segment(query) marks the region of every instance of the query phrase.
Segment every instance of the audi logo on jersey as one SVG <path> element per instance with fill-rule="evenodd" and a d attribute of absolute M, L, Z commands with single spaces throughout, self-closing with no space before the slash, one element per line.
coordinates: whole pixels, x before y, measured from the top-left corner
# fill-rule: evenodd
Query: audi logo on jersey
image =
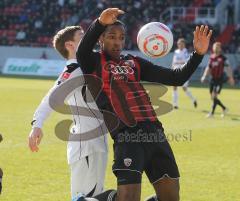
<path fill-rule="evenodd" d="M 134 74 L 134 71 L 135 65 L 133 60 L 127 60 L 119 64 L 112 62 L 107 62 L 105 66 L 104 67 L 105 70 L 110 72 L 114 75 L 130 75 Z"/>

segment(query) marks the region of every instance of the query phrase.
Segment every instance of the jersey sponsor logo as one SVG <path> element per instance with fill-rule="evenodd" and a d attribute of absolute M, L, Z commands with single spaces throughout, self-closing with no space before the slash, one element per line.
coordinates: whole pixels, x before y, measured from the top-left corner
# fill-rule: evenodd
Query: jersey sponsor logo
<path fill-rule="evenodd" d="M 107 62 L 105 66 L 104 67 L 105 70 L 110 72 L 114 75 L 130 75 L 134 74 L 134 68 L 135 66 L 134 61 L 130 60 L 127 60 L 120 64 L 117 64 L 113 62 Z"/>
<path fill-rule="evenodd" d="M 128 167 L 131 165 L 132 161 L 132 159 L 130 158 L 125 158 L 124 160 L 124 164 L 127 168 Z"/>

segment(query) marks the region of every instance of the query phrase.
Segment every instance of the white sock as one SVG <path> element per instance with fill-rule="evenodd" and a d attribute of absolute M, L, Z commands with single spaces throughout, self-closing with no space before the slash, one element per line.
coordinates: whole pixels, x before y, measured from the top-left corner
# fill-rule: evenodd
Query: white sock
<path fill-rule="evenodd" d="M 177 90 L 173 90 L 173 106 L 178 106 L 178 91 Z"/>
<path fill-rule="evenodd" d="M 192 102 L 196 101 L 197 100 L 193 97 L 192 93 L 188 90 L 188 87 L 185 92 L 188 97 L 192 100 Z"/>

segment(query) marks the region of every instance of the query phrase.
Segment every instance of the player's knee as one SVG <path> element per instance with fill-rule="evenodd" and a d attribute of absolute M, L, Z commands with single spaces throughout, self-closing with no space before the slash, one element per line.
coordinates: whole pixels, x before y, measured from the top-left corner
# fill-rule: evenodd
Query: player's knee
<path fill-rule="evenodd" d="M 212 99 L 217 98 L 217 94 L 216 93 L 212 93 L 212 97 L 211 95 Z"/>
<path fill-rule="evenodd" d="M 140 201 L 141 183 L 141 175 L 139 172 L 133 171 L 116 171 L 115 174 L 117 176 L 118 186 L 117 197 L 117 201 Z"/>
<path fill-rule="evenodd" d="M 163 201 L 179 201 L 180 199 L 179 193 L 180 189 L 179 180 L 175 180 L 167 178 L 165 178 L 159 181 L 159 182 L 154 184 L 155 189 L 158 200 Z"/>
<path fill-rule="evenodd" d="M 122 185 L 123 185 L 140 184 L 141 182 L 142 176 L 139 172 L 131 171 L 118 171 L 114 173 L 117 177 L 117 182 L 119 186 Z"/>
<path fill-rule="evenodd" d="M 158 191 L 157 193 L 157 197 L 159 201 L 179 201 L 180 199 L 179 191 L 180 190 L 177 189 L 173 190 L 169 192 L 165 192 L 164 195 L 159 193 Z"/>

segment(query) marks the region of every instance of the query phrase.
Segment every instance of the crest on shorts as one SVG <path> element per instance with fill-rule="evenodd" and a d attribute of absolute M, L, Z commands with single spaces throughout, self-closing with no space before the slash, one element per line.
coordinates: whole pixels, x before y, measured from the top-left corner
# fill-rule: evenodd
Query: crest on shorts
<path fill-rule="evenodd" d="M 128 167 L 131 165 L 132 161 L 132 159 L 130 158 L 125 158 L 124 161 L 125 166 Z"/>

